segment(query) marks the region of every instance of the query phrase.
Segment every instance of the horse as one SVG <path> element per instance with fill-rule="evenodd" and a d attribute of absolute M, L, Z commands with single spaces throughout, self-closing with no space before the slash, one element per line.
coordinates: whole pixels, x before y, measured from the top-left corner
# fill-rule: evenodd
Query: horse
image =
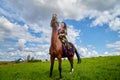
<path fill-rule="evenodd" d="M 50 75 L 48 76 L 52 77 L 52 73 L 54 65 L 54 61 L 56 57 L 58 60 L 59 67 L 58 65 L 58 67 L 60 79 L 62 79 L 62 72 L 61 74 L 62 70 L 62 69 L 61 65 L 63 56 L 62 44 L 58 37 L 58 26 L 59 24 L 57 20 L 57 15 L 55 14 L 54 13 L 51 20 L 51 24 L 50 22 L 52 29 L 51 44 L 49 49 L 50 59 L 51 64 L 50 67 Z M 81 61 L 81 60 L 76 48 L 75 49 L 74 45 L 72 45 L 74 48 L 73 56 L 68 57 L 70 56 L 67 57 L 71 65 L 70 72 L 71 73 L 72 73 L 74 69 L 73 68 L 74 53 L 76 53 L 77 58 L 78 62 L 76 63 L 80 63 Z"/>

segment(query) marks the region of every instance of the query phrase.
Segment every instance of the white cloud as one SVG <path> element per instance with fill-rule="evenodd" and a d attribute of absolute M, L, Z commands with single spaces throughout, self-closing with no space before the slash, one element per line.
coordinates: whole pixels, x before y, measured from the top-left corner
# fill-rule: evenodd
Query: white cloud
<path fill-rule="evenodd" d="M 87 48 L 90 49 L 94 50 L 96 48 L 92 45 L 87 45 Z"/>
<path fill-rule="evenodd" d="M 23 51 L 25 46 L 26 40 L 24 39 L 19 39 L 17 45 L 19 46 L 17 46 L 20 51 Z"/>
<path fill-rule="evenodd" d="M 113 56 L 118 55 L 119 57 L 120 53 L 120 52 L 104 52 L 103 56 Z"/>
<path fill-rule="evenodd" d="M 111 21 L 109 25 L 109 27 L 113 30 L 120 30 L 120 18 L 115 18 L 115 20 Z"/>
<path fill-rule="evenodd" d="M 11 1 L 6 1 L 6 2 L 8 5 L 9 6 L 13 9 L 11 10 L 15 10 L 16 14 L 19 14 L 22 20 L 26 22 L 27 23 L 31 24 L 32 23 L 40 23 L 44 21 L 46 21 L 46 19 L 48 19 L 54 11 L 57 12 L 57 8 L 56 5 L 52 5 L 57 3 L 56 2 L 55 0 L 54 1 L 44 0 L 46 1 L 34 0 L 22 0 L 18 1 L 14 0 L 9 0 Z"/>
<path fill-rule="evenodd" d="M 0 51 L 0 56 L 4 55 L 3 54 L 1 50 Z"/>
<path fill-rule="evenodd" d="M 2 17 L 0 16 L 0 44 L 4 46 L 9 46 L 8 52 L 9 50 L 14 52 L 16 48 L 16 47 L 20 49 L 18 50 L 16 50 L 16 52 L 9 53 L 12 55 L 21 55 L 20 52 L 21 51 L 25 50 L 25 52 L 23 52 L 22 56 L 28 54 L 28 53 L 32 54 L 32 52 L 37 53 L 46 54 L 49 47 L 50 40 L 51 36 L 51 29 L 49 25 L 51 17 L 51 16 L 53 13 L 57 13 L 60 20 L 66 19 L 70 19 L 79 20 L 89 17 L 90 19 L 94 19 L 92 23 L 91 24 L 92 26 L 96 26 L 106 24 L 113 30 L 116 31 L 120 30 L 120 18 L 118 17 L 120 14 L 120 1 L 118 0 L 109 0 L 106 5 L 105 0 L 98 0 L 100 1 L 94 0 L 51 0 L 53 1 L 47 0 L 4 0 L 6 5 L 2 5 L 6 7 L 0 7 L 0 15 L 6 16 L 7 17 Z M 76 40 L 78 40 L 80 31 L 75 29 L 73 26 L 69 26 L 68 29 L 68 40 L 73 43 L 75 44 Z M 87 48 L 81 48 L 81 50 L 84 54 L 84 56 L 93 56 L 99 54 L 94 50 L 90 50 Z M 106 47 L 113 48 L 119 50 L 119 48 L 118 41 L 116 45 L 116 43 L 106 45 L 108 46 Z M 27 30 L 32 29 L 34 33 L 41 33 L 40 37 L 36 37 L 34 36 Z M 15 40 L 17 41 L 12 43 L 5 41 L 6 38 L 7 38 Z M 31 48 L 25 45 L 28 41 L 30 45 L 31 43 Z M 25 23 L 26 24 L 22 25 L 18 22 L 21 21 Z M 43 43 L 48 43 L 48 44 L 47 46 L 43 47 L 44 46 Z M 117 44 L 118 47 L 117 48 L 115 47 Z M 38 48 L 40 45 L 40 51 Z M 6 55 L 9 56 L 11 55 Z"/>
<path fill-rule="evenodd" d="M 109 13 L 111 12 L 108 11 L 103 11 L 103 13 L 102 13 L 97 17 L 95 21 L 93 21 L 92 26 L 97 26 L 98 25 L 102 26 L 104 24 L 108 23 L 113 19 L 115 18 Z"/>
<path fill-rule="evenodd" d="M 120 53 L 120 41 L 117 41 L 113 43 L 106 44 L 106 47 L 111 49 L 113 51 L 109 51 L 103 52 L 105 53 L 101 56 L 113 56 L 118 55 L 119 57 Z"/>
<path fill-rule="evenodd" d="M 82 57 L 95 57 L 99 56 L 99 53 L 97 51 L 83 47 L 77 46 L 79 53 L 81 56 Z"/>
<path fill-rule="evenodd" d="M 120 51 L 120 41 L 115 41 L 117 42 L 111 43 L 106 45 L 108 49 L 109 48 L 110 48 L 116 51 Z"/>
<path fill-rule="evenodd" d="M 26 25 L 21 26 L 18 24 L 13 23 L 9 21 L 9 20 L 4 17 L 0 17 L 0 34 L 1 32 L 0 38 L 0 42 L 1 46 L 7 47 L 5 48 L 7 49 L 8 47 L 8 50 L 4 52 L 5 53 L 1 56 L 8 56 L 1 59 L 8 60 L 6 59 L 10 60 L 16 56 L 17 58 L 17 56 L 21 56 L 23 57 L 30 53 L 31 53 L 30 48 L 29 51 L 26 52 L 25 47 L 26 49 L 26 44 L 24 43 L 28 42 L 30 43 L 33 42 L 42 42 L 42 40 L 44 44 L 44 41 L 49 42 L 48 40 L 50 40 L 44 35 L 48 35 L 50 31 L 49 32 L 45 32 L 45 28 L 44 31 L 43 35 L 44 37 L 45 38 L 39 37 L 41 38 L 36 38 L 36 37 L 31 35 L 28 30 L 29 27 Z M 8 39 L 16 40 L 16 42 L 11 42 L 6 40 L 6 39 L 10 40 Z M 7 44 L 10 43 L 12 44 Z M 1 50 L 0 52 L 2 53 Z M 32 51 L 35 52 L 37 51 Z M 48 31 L 47 29 L 46 31 Z"/>
<path fill-rule="evenodd" d="M 78 0 L 78 2 L 80 2 L 87 6 L 88 6 L 89 9 L 93 9 L 101 11 L 108 10 L 110 10 L 116 6 L 118 6 L 120 2 L 119 0 L 108 0 L 106 5 L 106 2 L 103 0 L 98 1 L 96 0 Z"/>
<path fill-rule="evenodd" d="M 74 45 L 77 39 L 77 37 L 80 37 L 80 30 L 74 29 L 74 25 L 73 27 L 72 25 L 67 28 L 68 33 L 67 31 L 68 36 L 66 37 L 68 37 L 68 41 L 73 43 Z M 80 39 L 79 38 L 79 40 L 80 40 Z"/>
<path fill-rule="evenodd" d="M 99 26 L 97 25 L 101 26 L 105 24 L 109 24 L 108 25 L 110 29 L 115 31 L 120 30 L 120 19 L 116 16 L 120 15 L 120 14 L 114 13 L 111 13 L 111 11 L 103 11 L 100 15 L 99 14 L 93 22 L 92 22 L 91 26 Z M 114 10 L 112 11 L 114 12 Z"/>
<path fill-rule="evenodd" d="M 27 27 L 27 25 L 21 26 L 15 23 L 12 23 L 4 17 L 0 17 L 0 29 L 1 33 L 0 31 L 1 34 L 0 39 L 9 38 L 16 38 L 21 39 L 22 38 L 26 40 L 28 40 L 34 38 L 34 37 L 30 35 L 31 34 L 26 31 Z M 26 35 L 26 36 L 25 37 L 25 35 Z"/>
<path fill-rule="evenodd" d="M 41 24 L 44 22 L 47 22 L 48 25 L 51 18 L 51 14 L 56 13 L 57 13 L 59 17 L 57 18 L 71 19 L 80 20 L 85 18 L 87 17 L 96 19 L 95 20 L 95 22 L 93 19 L 92 26 L 107 24 L 109 25 L 111 29 L 116 30 L 120 29 L 119 28 L 119 24 L 118 22 L 119 20 L 116 21 L 116 19 L 120 14 L 120 1 L 118 0 L 109 0 L 106 5 L 104 0 L 97 1 L 95 0 L 90 0 L 92 1 L 86 0 L 68 0 L 70 1 L 64 0 L 55 0 L 51 1 L 47 0 L 42 1 L 36 0 L 22 0 L 18 1 L 14 0 L 8 0 L 10 1 L 6 1 L 7 5 L 13 10 L 17 13 L 16 14 L 12 16 L 14 16 L 18 17 L 19 14 L 19 19 L 21 19 L 27 23 L 32 24 L 36 23 L 40 25 Z M 118 25 L 114 25 L 114 24 L 118 23 L 116 24 Z M 54 5 L 55 4 L 57 5 Z M 112 25 L 113 24 L 113 27 Z"/>

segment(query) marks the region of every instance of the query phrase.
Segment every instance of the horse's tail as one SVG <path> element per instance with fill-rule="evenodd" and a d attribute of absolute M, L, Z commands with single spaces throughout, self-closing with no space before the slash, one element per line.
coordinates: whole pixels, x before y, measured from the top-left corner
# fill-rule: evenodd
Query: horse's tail
<path fill-rule="evenodd" d="M 77 64 L 81 63 L 81 59 L 78 52 L 76 48 L 75 47 L 75 51 L 78 61 L 77 63 L 79 63 Z"/>
<path fill-rule="evenodd" d="M 77 63 L 81 63 L 81 59 L 77 50 L 75 46 L 70 42 L 68 43 L 72 46 L 73 50 L 76 54 L 78 61 Z"/>

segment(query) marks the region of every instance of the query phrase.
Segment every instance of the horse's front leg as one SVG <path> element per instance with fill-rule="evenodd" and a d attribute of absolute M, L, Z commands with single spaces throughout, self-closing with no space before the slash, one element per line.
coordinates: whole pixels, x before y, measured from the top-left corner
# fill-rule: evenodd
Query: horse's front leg
<path fill-rule="evenodd" d="M 62 66 L 61 68 L 62 60 L 61 58 L 63 57 L 58 57 L 58 61 L 59 65 L 58 66 L 60 77 L 61 80 L 62 78 L 62 72 L 61 74 L 62 70 Z"/>
<path fill-rule="evenodd" d="M 52 57 L 50 57 L 51 62 L 50 71 L 50 77 L 52 77 L 52 72 L 53 70 L 55 57 L 50 56 Z"/>

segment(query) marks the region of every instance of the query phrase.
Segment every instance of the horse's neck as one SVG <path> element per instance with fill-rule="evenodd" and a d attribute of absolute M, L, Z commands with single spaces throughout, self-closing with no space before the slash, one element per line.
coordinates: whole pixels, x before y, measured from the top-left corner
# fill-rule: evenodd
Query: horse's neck
<path fill-rule="evenodd" d="M 57 46 L 58 38 L 58 28 L 57 27 L 53 27 L 52 30 L 52 34 L 51 43 L 54 48 L 58 47 Z"/>

